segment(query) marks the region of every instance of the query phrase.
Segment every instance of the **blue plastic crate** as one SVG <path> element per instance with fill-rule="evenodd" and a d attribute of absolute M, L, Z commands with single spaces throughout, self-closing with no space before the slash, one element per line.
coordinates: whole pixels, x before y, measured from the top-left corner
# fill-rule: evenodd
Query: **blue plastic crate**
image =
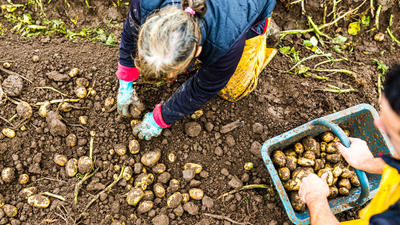
<path fill-rule="evenodd" d="M 295 224 L 310 224 L 310 218 L 308 210 L 301 212 L 294 211 L 289 199 L 288 194 L 284 188 L 276 169 L 271 160 L 270 155 L 274 150 L 283 149 L 295 143 L 308 136 L 315 136 L 329 130 L 333 131 L 341 140 L 345 146 L 349 146 L 350 142 L 340 127 L 344 127 L 350 131 L 352 137 L 360 138 L 366 141 L 374 156 L 378 156 L 381 154 L 389 154 L 394 155 L 394 150 L 387 136 L 379 131 L 374 124 L 374 119 L 379 116 L 376 110 L 370 104 L 361 104 L 342 111 L 328 115 L 312 121 L 266 141 L 261 148 L 261 153 L 265 166 L 266 166 L 290 220 Z M 352 188 L 348 196 L 340 196 L 334 199 L 329 200 L 330 206 L 334 214 L 342 212 L 364 203 L 373 198 L 378 189 L 381 175 L 371 174 L 356 170 L 356 172 L 361 182 L 361 186 L 357 188 Z"/>

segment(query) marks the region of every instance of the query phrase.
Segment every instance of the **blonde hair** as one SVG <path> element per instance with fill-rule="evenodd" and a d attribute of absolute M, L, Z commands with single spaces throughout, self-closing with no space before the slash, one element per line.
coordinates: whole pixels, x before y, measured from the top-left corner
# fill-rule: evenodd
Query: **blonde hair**
<path fill-rule="evenodd" d="M 201 40 L 201 34 L 198 19 L 204 17 L 206 10 L 206 0 L 181 0 L 182 9 L 175 6 L 166 7 L 149 17 L 140 29 L 137 44 L 138 48 L 137 55 L 135 59 L 135 65 L 141 72 L 142 77 L 146 80 L 153 81 L 159 80 L 168 74 L 175 73 L 175 74 L 184 72 L 194 58 Z M 194 15 L 184 11 L 188 7 L 195 11 Z"/>

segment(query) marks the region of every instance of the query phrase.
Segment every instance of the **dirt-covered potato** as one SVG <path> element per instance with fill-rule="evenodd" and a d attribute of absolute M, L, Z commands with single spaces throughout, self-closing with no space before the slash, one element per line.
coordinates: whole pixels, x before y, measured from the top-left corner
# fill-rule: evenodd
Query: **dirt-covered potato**
<path fill-rule="evenodd" d="M 29 197 L 28 197 L 27 201 L 29 205 L 32 205 L 33 207 L 40 208 L 47 208 L 50 204 L 51 203 L 49 198 L 40 194 L 35 194 L 37 195 L 33 195 Z"/>
<path fill-rule="evenodd" d="M 15 169 L 13 168 L 7 167 L 2 170 L 1 175 L 2 180 L 6 183 L 10 183 L 14 180 L 15 176 Z"/>
<path fill-rule="evenodd" d="M 138 175 L 134 182 L 134 187 L 139 187 L 143 189 L 144 190 L 146 190 L 148 186 L 152 184 L 154 180 L 154 175 L 152 174 L 147 174 L 143 173 Z"/>
<path fill-rule="evenodd" d="M 82 78 L 77 78 L 75 81 L 76 86 L 82 86 L 87 87 L 89 86 L 89 82 L 86 78 L 80 77 Z"/>
<path fill-rule="evenodd" d="M 78 68 L 75 68 L 71 69 L 71 70 L 68 74 L 71 78 L 75 77 L 79 72 L 79 69 Z"/>
<path fill-rule="evenodd" d="M 153 167 L 152 170 L 154 173 L 159 174 L 160 174 L 166 171 L 166 165 L 162 163 L 159 163 Z"/>
<path fill-rule="evenodd" d="M 313 151 L 318 157 L 320 153 L 320 144 L 312 137 L 307 137 L 302 140 L 302 141 L 305 151 Z"/>
<path fill-rule="evenodd" d="M 74 177 L 76 174 L 78 170 L 78 160 L 74 158 L 73 158 L 69 160 L 68 161 L 65 167 L 67 176 L 72 177 Z"/>
<path fill-rule="evenodd" d="M 297 191 L 295 192 L 291 192 L 290 195 L 290 200 L 293 207 L 296 211 L 300 211 L 300 212 L 305 210 L 306 206 L 306 205 L 301 199 L 299 196 L 298 192 Z"/>
<path fill-rule="evenodd" d="M 73 108 L 73 107 L 70 103 L 66 102 L 64 102 L 59 106 L 59 110 L 63 112 L 70 112 Z"/>
<path fill-rule="evenodd" d="M 306 166 L 313 166 L 315 165 L 315 161 L 307 158 L 301 157 L 300 157 L 297 162 L 299 164 L 297 165 Z"/>
<path fill-rule="evenodd" d="M 180 187 L 180 182 L 176 179 L 171 179 L 169 184 L 168 191 L 169 192 L 173 192 L 171 193 L 178 191 Z"/>
<path fill-rule="evenodd" d="M 33 195 L 37 193 L 37 187 L 31 186 L 33 187 L 28 187 L 21 190 L 18 195 L 22 198 L 25 199 L 29 198 L 28 197 Z M 1 205 L 1 200 L 0 202 L 0 207 Z"/>
<path fill-rule="evenodd" d="M 329 189 L 329 193 L 328 198 L 334 198 L 338 195 L 338 191 L 339 192 L 337 187 L 335 186 L 330 186 Z"/>
<path fill-rule="evenodd" d="M 2 208 L 4 212 L 7 217 L 15 217 L 18 213 L 18 211 L 16 207 L 12 205 L 9 204 L 5 204 Z"/>
<path fill-rule="evenodd" d="M 340 162 L 341 158 L 340 154 L 327 154 L 326 156 L 326 160 L 331 163 L 335 164 L 339 162 Z"/>
<path fill-rule="evenodd" d="M 155 185 L 154 183 L 153 190 L 153 191 L 156 197 L 157 196 L 159 198 L 163 198 L 165 195 L 166 191 L 162 184 L 160 183 L 156 183 Z"/>
<path fill-rule="evenodd" d="M 243 167 L 245 169 L 243 170 L 250 171 L 252 168 L 253 170 L 254 164 L 252 162 L 246 162 Z"/>
<path fill-rule="evenodd" d="M 286 181 L 290 179 L 290 172 L 289 168 L 285 167 L 283 167 L 279 169 L 278 172 L 279 176 L 282 181 Z"/>
<path fill-rule="evenodd" d="M 146 166 L 151 167 L 157 164 L 157 163 L 161 156 L 161 151 L 159 150 L 153 150 L 155 151 L 146 152 L 141 158 L 141 163 Z"/>
<path fill-rule="evenodd" d="M 312 151 L 305 151 L 303 155 L 303 157 L 311 160 L 315 160 L 316 158 L 316 156 L 314 152 Z"/>
<path fill-rule="evenodd" d="M 289 191 L 298 191 L 301 183 L 301 180 L 299 179 L 291 179 L 287 181 L 284 185 L 285 189 Z"/>
<path fill-rule="evenodd" d="M 88 121 L 88 117 L 86 116 L 79 116 L 79 119 L 78 117 L 80 124 L 85 125 L 87 125 Z"/>
<path fill-rule="evenodd" d="M 356 187 L 359 187 L 361 184 L 358 178 L 358 177 L 355 172 L 353 172 L 351 177 L 350 180 L 351 184 Z"/>
<path fill-rule="evenodd" d="M 334 176 L 335 177 L 339 177 L 342 173 L 344 168 L 343 165 L 339 164 L 338 164 L 334 166 L 332 172 Z"/>
<path fill-rule="evenodd" d="M 194 171 L 197 175 L 198 174 L 202 171 L 202 166 L 200 164 L 192 163 L 186 163 L 184 166 L 184 170 L 190 170 L 190 169 Z"/>
<path fill-rule="evenodd" d="M 132 154 L 138 154 L 140 150 L 140 146 L 139 142 L 135 139 L 134 139 L 130 141 L 129 144 L 129 152 Z"/>
<path fill-rule="evenodd" d="M 85 98 L 87 94 L 87 91 L 85 87 L 83 86 L 77 86 L 74 90 L 75 95 L 79 98 Z"/>
<path fill-rule="evenodd" d="M 61 166 L 65 166 L 65 164 L 66 164 L 68 160 L 66 156 L 65 155 L 57 154 L 57 152 L 54 156 L 53 162 L 54 161 L 57 165 Z"/>
<path fill-rule="evenodd" d="M 27 174 L 22 174 L 20 175 L 18 180 L 21 185 L 27 184 L 29 181 L 29 175 Z"/>
<path fill-rule="evenodd" d="M 346 178 L 350 179 L 353 175 L 352 171 L 348 168 L 344 168 L 341 175 L 342 178 Z"/>
<path fill-rule="evenodd" d="M 289 150 L 285 150 L 284 153 L 287 157 L 290 156 L 297 157 L 297 153 L 292 149 L 287 149 Z"/>
<path fill-rule="evenodd" d="M 105 100 L 104 106 L 108 108 L 112 106 L 114 104 L 115 100 L 113 97 L 107 97 Z"/>
<path fill-rule="evenodd" d="M 179 192 L 175 192 L 175 193 L 168 197 L 167 200 L 167 207 L 170 208 L 175 208 L 179 206 L 181 204 L 182 200 L 182 194 Z"/>
<path fill-rule="evenodd" d="M 329 154 L 337 153 L 338 151 L 336 147 L 336 143 L 334 142 L 330 142 L 332 143 L 328 143 L 326 148 L 326 152 Z"/>
<path fill-rule="evenodd" d="M 115 146 L 114 144 L 114 149 L 115 153 L 116 153 L 120 156 L 122 156 L 126 154 L 127 150 L 125 145 L 123 144 L 116 144 Z"/>
<path fill-rule="evenodd" d="M 66 145 L 69 147 L 75 147 L 77 142 L 77 138 L 76 135 L 71 133 L 72 134 L 69 134 L 66 138 Z"/>
<path fill-rule="evenodd" d="M 348 195 L 349 193 L 349 189 L 348 189 L 344 187 L 340 187 L 339 189 L 339 193 L 342 195 Z"/>
<path fill-rule="evenodd" d="M 3 128 L 2 130 L 2 134 L 7 137 L 10 138 L 14 138 L 16 134 L 15 131 L 9 128 Z"/>
<path fill-rule="evenodd" d="M 323 168 L 324 168 L 325 164 L 323 159 L 316 159 L 315 162 L 314 171 L 318 171 Z"/>
<path fill-rule="evenodd" d="M 202 199 L 204 195 L 204 191 L 198 188 L 191 188 L 189 191 L 189 195 L 192 199 L 196 200 L 200 200 Z"/>
<path fill-rule="evenodd" d="M 286 165 L 286 157 L 284 153 L 282 151 L 276 150 L 273 154 L 272 158 L 273 164 L 274 162 L 277 166 L 282 167 Z"/>
<path fill-rule="evenodd" d="M 169 162 L 174 163 L 176 160 L 176 155 L 175 154 L 171 152 L 171 153 L 168 154 L 168 158 Z"/>
<path fill-rule="evenodd" d="M 30 119 L 33 113 L 33 111 L 31 107 L 28 102 L 23 101 L 19 101 L 16 108 L 17 114 L 18 116 L 24 119 Z"/>
<path fill-rule="evenodd" d="M 190 198 L 190 197 L 189 193 L 182 193 L 182 203 L 184 204 L 188 202 L 189 202 Z"/>
<path fill-rule="evenodd" d="M 127 181 L 128 181 L 132 178 L 133 174 L 133 170 L 132 167 L 128 166 L 127 166 L 123 172 L 122 177 L 124 179 Z"/>
<path fill-rule="evenodd" d="M 49 101 L 45 101 L 40 107 L 38 111 L 38 113 L 41 117 L 46 118 L 48 110 L 49 110 L 50 105 L 51 105 Z"/>
<path fill-rule="evenodd" d="M 89 157 L 87 156 L 83 156 L 79 158 L 78 163 L 78 169 L 81 174 L 85 174 L 89 172 L 93 169 L 94 165 L 92 159 Z"/>
<path fill-rule="evenodd" d="M 288 156 L 286 159 L 286 167 L 291 171 L 295 170 L 297 166 L 297 158 L 293 156 Z"/>
<path fill-rule="evenodd" d="M 332 171 L 332 169 L 330 168 L 325 168 L 318 171 L 318 176 L 320 177 L 325 173 L 329 174 L 328 175 L 326 180 L 328 185 L 331 186 L 334 184 L 334 177 Z"/>
<path fill-rule="evenodd" d="M 351 184 L 349 179 L 344 178 L 340 180 L 338 184 L 339 187 L 345 187 L 347 189 L 351 189 Z"/>
<path fill-rule="evenodd" d="M 332 132 L 326 132 L 322 134 L 321 138 L 324 142 L 328 143 L 332 141 L 334 138 L 334 136 Z"/>
<path fill-rule="evenodd" d="M 327 152 L 322 152 L 320 155 L 321 160 L 322 159 L 325 159 L 327 154 L 325 153 Z"/>
<path fill-rule="evenodd" d="M 314 172 L 312 167 L 299 167 L 295 169 L 292 174 L 292 178 L 295 179 L 300 179 L 300 180 L 304 177 L 305 177 L 310 174 Z"/>
<path fill-rule="evenodd" d="M 148 212 L 153 208 L 154 204 L 152 201 L 144 201 L 140 202 L 137 208 L 137 212 L 140 214 L 143 214 Z"/>
<path fill-rule="evenodd" d="M 126 199 L 126 200 L 129 205 L 136 206 L 139 202 L 144 196 L 144 193 L 142 189 L 140 188 L 132 188 L 128 193 Z"/>
<path fill-rule="evenodd" d="M 144 195 L 142 199 L 145 200 L 153 201 L 152 200 L 154 199 L 154 195 L 153 191 L 149 190 L 145 190 L 147 191 L 144 191 Z"/>
<path fill-rule="evenodd" d="M 345 129 L 343 130 L 347 137 L 348 136 L 349 137 L 351 133 L 350 132 L 349 130 Z"/>
<path fill-rule="evenodd" d="M 326 152 L 326 150 L 328 143 L 324 142 L 321 142 L 320 145 L 320 150 L 321 154 Z"/>
<path fill-rule="evenodd" d="M 304 152 L 304 148 L 302 144 L 299 142 L 297 142 L 294 146 L 294 151 L 298 154 L 300 155 L 301 154 Z"/>

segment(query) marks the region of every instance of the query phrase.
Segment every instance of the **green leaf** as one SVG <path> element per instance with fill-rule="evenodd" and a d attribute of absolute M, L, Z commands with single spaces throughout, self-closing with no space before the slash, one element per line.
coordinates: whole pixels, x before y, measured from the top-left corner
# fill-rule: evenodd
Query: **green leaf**
<path fill-rule="evenodd" d="M 289 46 L 284 46 L 280 48 L 279 47 L 279 51 L 283 54 L 289 54 L 291 47 Z"/>
<path fill-rule="evenodd" d="M 361 28 L 360 27 L 360 23 L 358 20 L 357 22 L 353 22 L 349 24 L 348 28 L 348 32 L 349 34 L 354 36 L 358 34 Z"/>
<path fill-rule="evenodd" d="M 311 41 L 309 40 L 304 40 L 303 43 L 304 46 L 312 48 L 310 47 L 313 47 L 313 45 Z"/>
<path fill-rule="evenodd" d="M 336 35 L 335 38 L 332 39 L 332 43 L 334 44 L 343 45 L 346 43 L 347 39 L 347 38 L 341 35 Z"/>
<path fill-rule="evenodd" d="M 370 16 L 367 16 L 363 15 L 361 19 L 361 22 L 362 26 L 366 27 L 369 26 L 370 22 Z"/>

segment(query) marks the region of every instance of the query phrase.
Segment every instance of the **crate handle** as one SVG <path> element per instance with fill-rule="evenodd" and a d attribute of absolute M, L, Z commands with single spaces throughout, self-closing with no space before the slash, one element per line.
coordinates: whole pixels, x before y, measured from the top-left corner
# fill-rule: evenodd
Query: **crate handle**
<path fill-rule="evenodd" d="M 350 147 L 350 141 L 349 139 L 342 129 L 336 124 L 328 122 L 327 120 L 318 119 L 311 122 L 314 126 L 318 125 L 322 125 L 327 127 L 333 131 L 339 138 L 345 147 Z M 365 172 L 357 169 L 355 169 L 355 171 L 360 181 L 361 185 L 361 190 L 360 197 L 356 200 L 356 204 L 360 205 L 364 204 L 368 200 L 370 189 L 368 179 Z"/>

